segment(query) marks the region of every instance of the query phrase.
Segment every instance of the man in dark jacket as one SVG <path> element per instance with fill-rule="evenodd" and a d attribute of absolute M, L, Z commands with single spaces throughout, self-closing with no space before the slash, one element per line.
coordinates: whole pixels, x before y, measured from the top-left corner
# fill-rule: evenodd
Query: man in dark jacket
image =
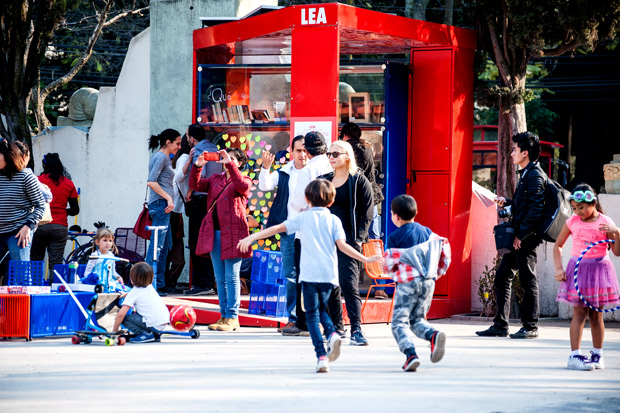
<path fill-rule="evenodd" d="M 498 197 L 496 203 L 501 207 L 511 207 L 512 221 L 516 231 L 516 236 L 513 244 L 514 250 L 503 256 L 495 276 L 495 294 L 497 306 L 497 313 L 494 319 L 494 324 L 487 330 L 476 332 L 478 336 L 489 336 L 506 337 L 508 333 L 511 291 L 512 282 L 518 269 L 520 283 L 524 291 L 521 307 L 521 318 L 523 326 L 517 333 L 510 334 L 511 339 L 538 338 L 539 297 L 537 276 L 535 270 L 537 260 L 536 249 L 542 242 L 540 235 L 535 232 L 536 225 L 541 219 L 544 211 L 546 180 L 537 162 L 540 151 L 539 137 L 529 132 L 523 132 L 512 137 L 513 145 L 511 156 L 514 164 L 519 166 L 519 178 L 513 200 Z"/>

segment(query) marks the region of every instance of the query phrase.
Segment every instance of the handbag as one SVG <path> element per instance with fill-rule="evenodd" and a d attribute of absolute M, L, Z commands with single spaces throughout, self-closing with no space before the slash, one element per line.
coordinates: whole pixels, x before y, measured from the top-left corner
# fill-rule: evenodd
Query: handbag
<path fill-rule="evenodd" d="M 49 223 L 53 220 L 51 212 L 50 204 L 46 202 L 43 216 L 39 222 L 38 223 L 39 226 L 44 225 Z"/>
<path fill-rule="evenodd" d="M 508 222 L 505 222 L 495 226 L 493 230 L 495 238 L 496 248 L 499 255 L 502 256 L 514 250 L 513 244 L 516 234 L 516 230 L 512 224 Z"/>
<path fill-rule="evenodd" d="M 146 200 L 148 192 L 148 186 L 145 195 L 145 200 L 143 204 L 143 207 L 133 228 L 133 232 L 138 236 L 142 238 L 147 240 L 151 238 L 151 231 L 146 230 L 146 226 L 152 225 L 152 219 L 150 216 Z"/>

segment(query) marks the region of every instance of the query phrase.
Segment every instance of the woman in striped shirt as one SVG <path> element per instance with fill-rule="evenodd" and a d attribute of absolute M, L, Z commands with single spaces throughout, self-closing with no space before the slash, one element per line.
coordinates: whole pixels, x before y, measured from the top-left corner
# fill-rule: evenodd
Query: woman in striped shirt
<path fill-rule="evenodd" d="M 0 256 L 4 256 L 4 251 L 8 250 L 11 260 L 29 261 L 32 233 L 39 220 L 43 217 L 45 202 L 36 177 L 32 174 L 25 171 L 24 159 L 16 146 L 4 138 L 0 138 Z"/>

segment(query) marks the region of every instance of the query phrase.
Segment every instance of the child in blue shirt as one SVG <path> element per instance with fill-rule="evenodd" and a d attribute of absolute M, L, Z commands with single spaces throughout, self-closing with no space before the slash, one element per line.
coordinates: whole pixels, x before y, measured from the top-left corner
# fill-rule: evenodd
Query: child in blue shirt
<path fill-rule="evenodd" d="M 417 277 L 406 283 L 398 283 L 395 290 L 394 309 L 392 323 L 392 332 L 398 344 L 400 351 L 406 355 L 406 362 L 402 367 L 404 371 L 415 371 L 420 364 L 413 341 L 413 335 L 431 342 L 431 361 L 435 363 L 441 360 L 444 354 L 446 337 L 445 333 L 437 331 L 426 321 L 425 317 L 430 307 L 436 282 L 433 278 Z M 399 195 L 391 202 L 391 221 L 399 228 L 387 238 L 387 248 L 395 248 L 404 249 L 413 247 L 429 240 L 432 233 L 430 229 L 414 222 L 417 211 L 417 204 L 414 198 L 408 195 Z"/>
<path fill-rule="evenodd" d="M 270 237 L 280 232 L 295 233 L 299 236 L 302 245 L 299 278 L 302 288 L 308 328 L 318 361 L 316 372 L 329 372 L 328 361 L 334 361 L 339 357 L 341 338 L 336 332 L 327 310 L 327 303 L 334 287 L 338 285 L 337 249 L 353 258 L 366 263 L 383 261 L 382 256 L 365 257 L 346 243 L 346 237 L 340 220 L 327 209 L 335 200 L 336 190 L 332 182 L 322 179 L 316 179 L 305 188 L 305 197 L 311 208 L 280 224 L 250 235 L 239 242 L 238 248 L 246 252 L 256 240 Z M 319 326 L 319 321 L 328 339 L 326 351 Z"/>

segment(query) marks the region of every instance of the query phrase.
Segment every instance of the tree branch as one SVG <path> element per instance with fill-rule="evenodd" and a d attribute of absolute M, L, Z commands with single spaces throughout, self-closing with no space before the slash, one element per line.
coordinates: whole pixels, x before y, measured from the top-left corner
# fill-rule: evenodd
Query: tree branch
<path fill-rule="evenodd" d="M 511 75 L 498 38 L 493 22 L 489 19 L 487 23 L 489 30 L 489 36 L 491 40 L 493 49 L 493 53 L 495 57 L 495 62 L 498 68 L 499 74 L 501 77 L 504 85 L 508 86 L 510 83 Z"/>
<path fill-rule="evenodd" d="M 544 50 L 543 53 L 544 56 L 559 56 L 569 51 L 572 51 L 581 45 L 583 42 L 575 39 L 567 43 L 563 43 L 555 48 L 548 50 Z"/>
<path fill-rule="evenodd" d="M 37 108 L 35 112 L 38 118 L 37 122 L 40 128 L 51 126 L 49 121 L 46 116 L 44 110 L 44 104 L 45 100 L 50 93 L 72 80 L 75 76 L 88 61 L 91 56 L 95 44 L 106 22 L 108 13 L 114 3 L 113 0 L 107 0 L 104 7 L 98 17 L 98 22 L 90 38 L 86 49 L 80 58 L 67 74 L 57 79 L 45 87 L 42 91 L 38 92 L 36 86 L 33 92 L 36 99 L 35 104 Z"/>
<path fill-rule="evenodd" d="M 120 13 L 107 21 L 104 23 L 104 27 L 106 27 L 112 24 L 113 24 L 120 19 L 130 15 L 142 14 L 144 11 L 149 10 L 150 5 L 142 8 L 134 10 L 130 10 L 125 12 Z"/>

